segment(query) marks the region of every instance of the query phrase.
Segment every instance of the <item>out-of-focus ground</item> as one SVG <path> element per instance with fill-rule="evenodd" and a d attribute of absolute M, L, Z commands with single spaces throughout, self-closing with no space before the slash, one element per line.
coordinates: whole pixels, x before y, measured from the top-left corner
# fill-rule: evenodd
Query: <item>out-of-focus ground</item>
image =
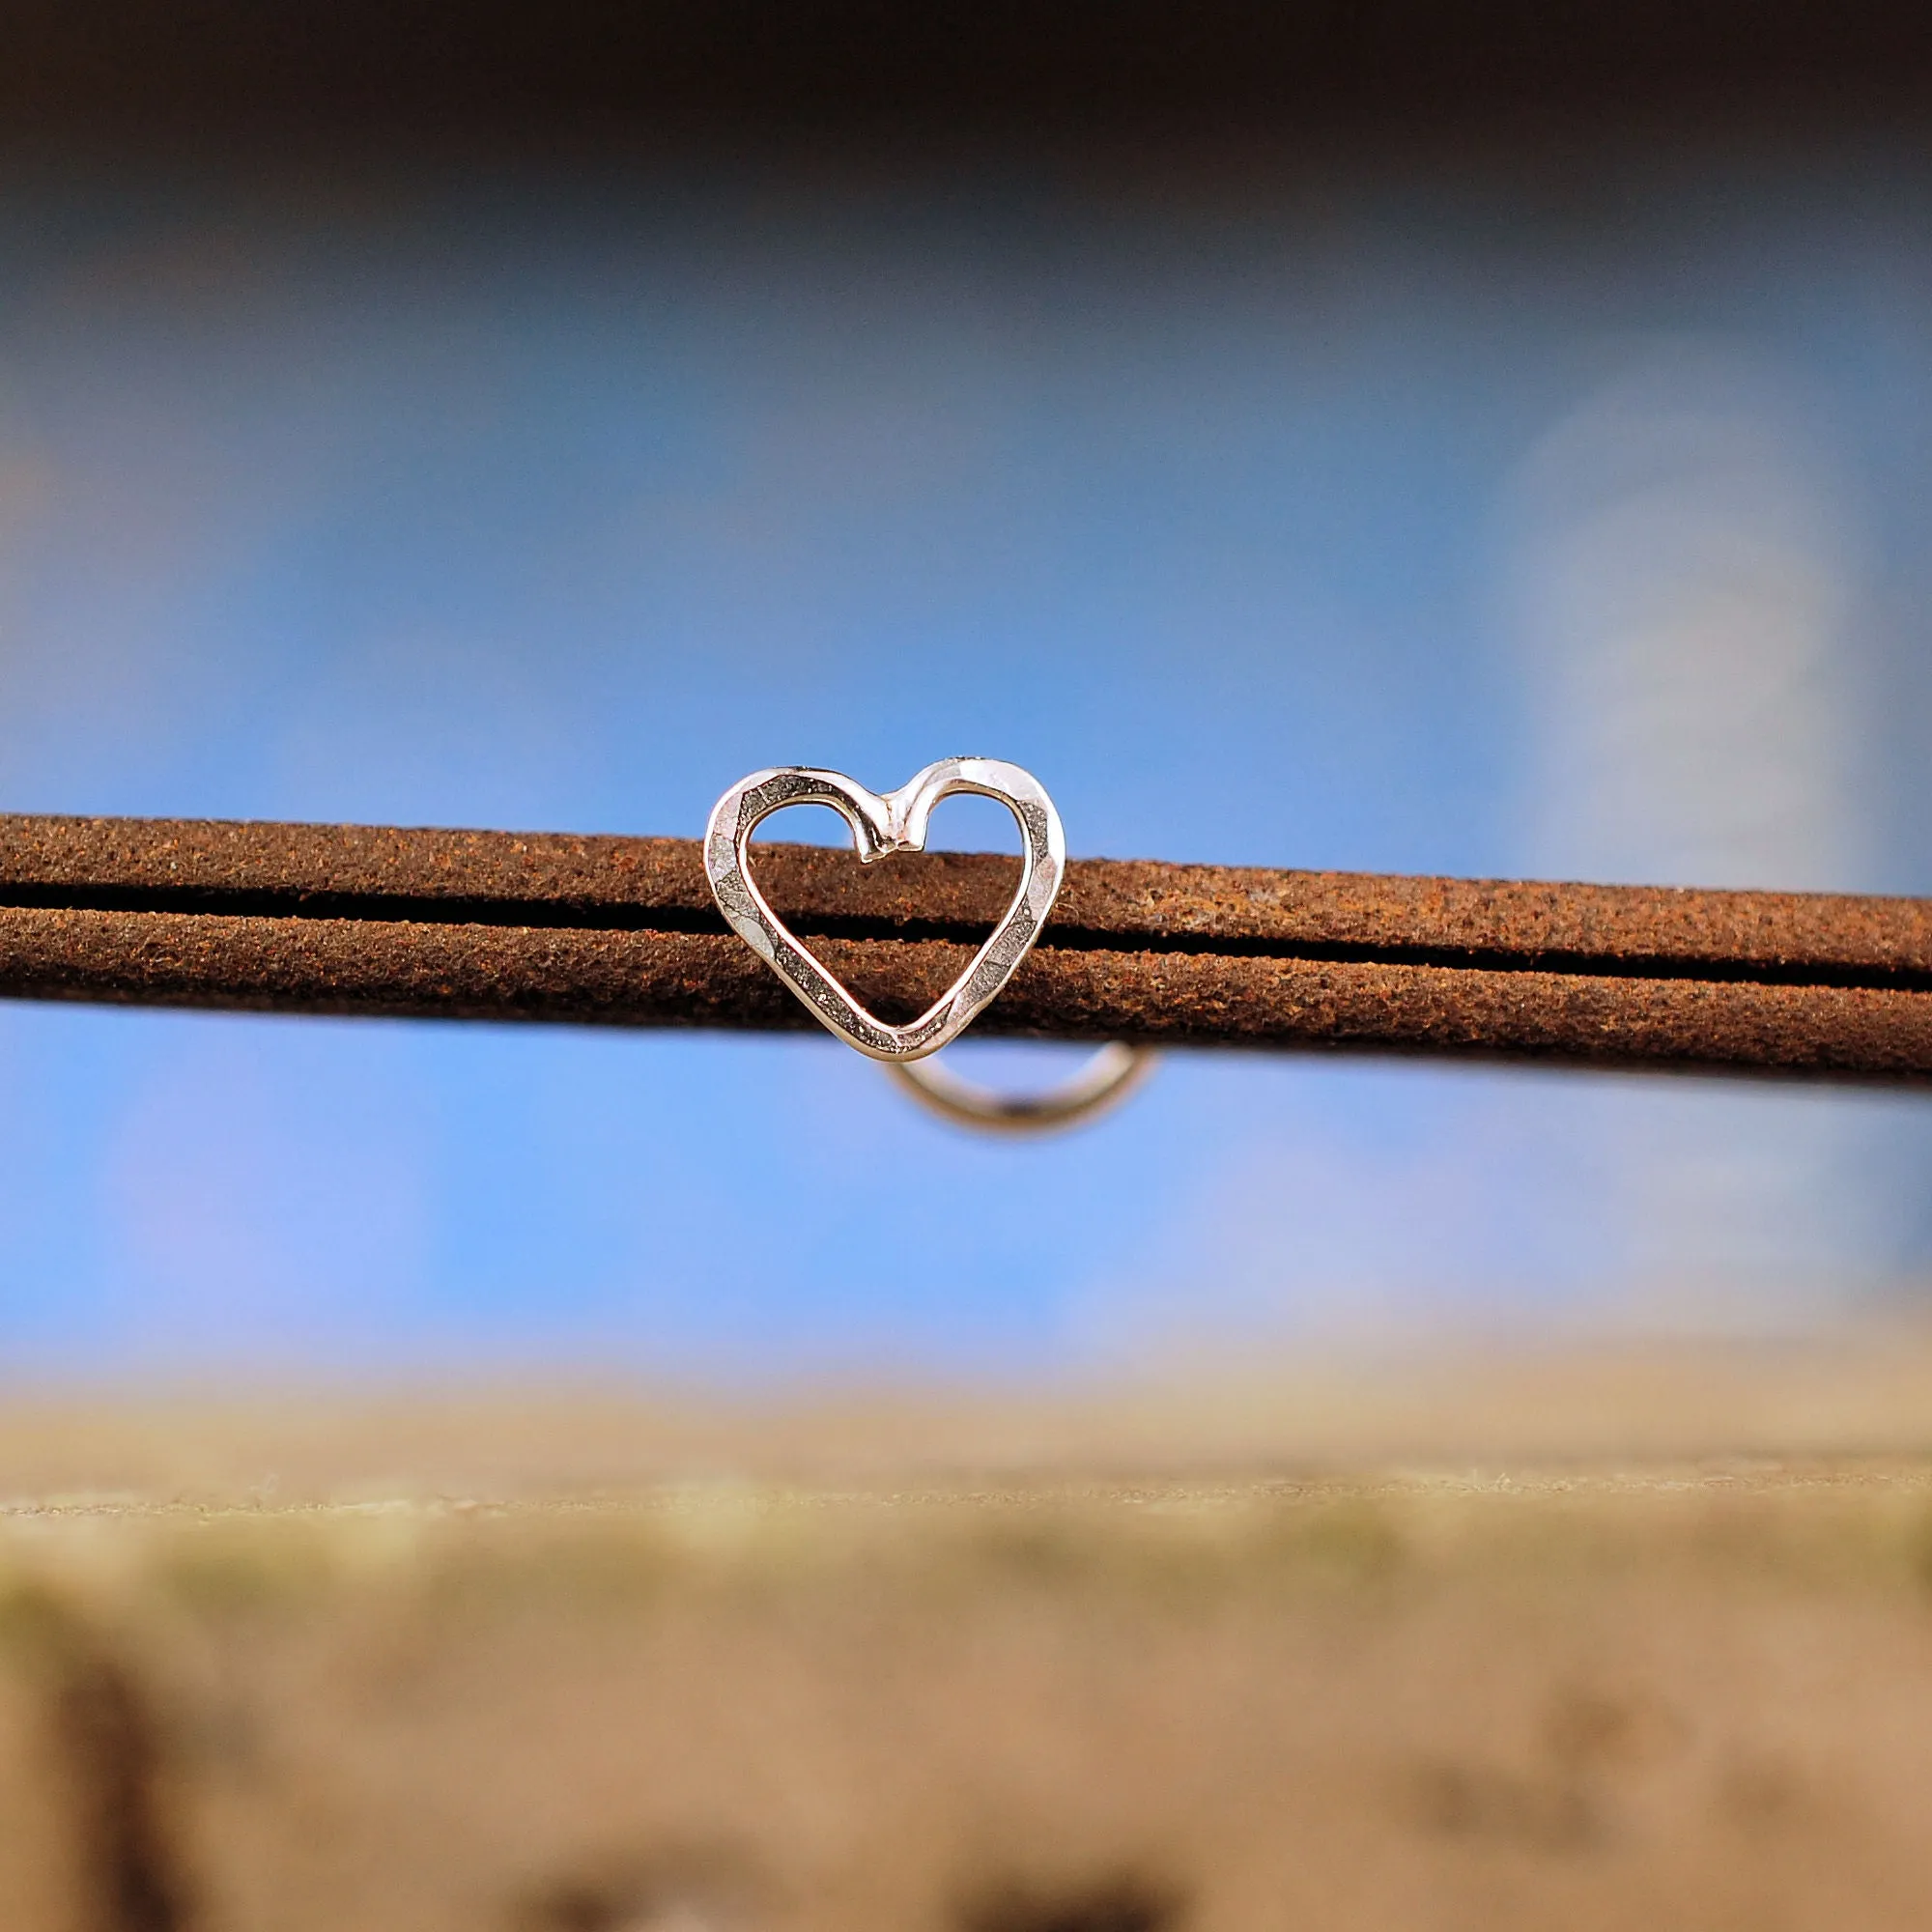
<path fill-rule="evenodd" d="M 1464 1474 L 1477 1469 L 1642 1466 L 1710 1458 L 1793 1459 L 1932 1455 L 1932 1323 L 1873 1321 L 1769 1336 L 1592 1334 L 1508 1345 L 1430 1340 L 1407 1350 L 1371 1344 L 1284 1356 L 1256 1351 L 1243 1367 L 1209 1356 L 1170 1361 L 1158 1375 L 1002 1387 L 984 1380 L 695 1394 L 585 1376 L 573 1382 L 472 1384 L 458 1392 L 362 1384 L 335 1394 L 245 1381 L 82 1396 L 18 1388 L 0 1408 L 0 1505 L 35 1516 L 95 1506 L 298 1507 L 403 1499 L 498 1503 L 605 1500 L 714 1478 L 897 1492 L 905 1484 L 1330 1476 L 1412 1468 Z"/>
<path fill-rule="evenodd" d="M 1651 1343 L 1178 1378 L 1169 1389 L 682 1404 L 618 1391 L 10 1404 L 0 1446 L 0 1924 L 25 1932 L 355 1927 L 361 1932 L 642 1932 L 642 1928 L 892 1928 L 892 1932 L 1181 1932 L 1181 1928 L 1918 1927 L 1932 1921 L 1932 1336 L 1876 1329 L 1746 1345 Z"/>

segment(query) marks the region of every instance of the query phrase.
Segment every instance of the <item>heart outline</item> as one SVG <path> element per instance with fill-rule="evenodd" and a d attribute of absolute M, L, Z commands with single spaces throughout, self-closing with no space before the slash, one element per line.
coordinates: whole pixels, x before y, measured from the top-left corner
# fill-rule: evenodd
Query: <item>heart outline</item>
<path fill-rule="evenodd" d="M 727 923 L 829 1031 L 873 1060 L 903 1063 L 923 1059 L 950 1043 L 997 997 L 1037 940 L 1065 879 L 1065 850 L 1062 822 L 1044 788 L 1023 768 L 1002 760 L 954 756 L 928 765 L 896 791 L 880 796 L 841 773 L 811 767 L 767 768 L 727 788 L 711 812 L 704 839 L 704 864 L 715 900 Z M 1013 899 L 963 972 L 924 1013 L 903 1027 L 890 1026 L 869 1012 L 775 914 L 753 879 L 747 849 L 751 835 L 767 816 L 794 805 L 818 804 L 837 810 L 851 829 L 861 864 L 924 848 L 931 810 L 944 799 L 960 793 L 986 796 L 1006 806 L 1021 828 L 1023 872 Z"/>

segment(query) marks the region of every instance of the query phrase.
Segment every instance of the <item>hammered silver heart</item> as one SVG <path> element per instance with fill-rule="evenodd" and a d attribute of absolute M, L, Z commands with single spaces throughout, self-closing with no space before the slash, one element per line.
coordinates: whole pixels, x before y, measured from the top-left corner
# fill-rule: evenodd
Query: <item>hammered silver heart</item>
<path fill-rule="evenodd" d="M 704 839 L 705 866 L 715 899 L 728 923 L 830 1031 L 863 1053 L 881 1061 L 909 1063 L 936 1052 L 955 1038 L 1001 991 L 1037 939 L 1061 888 L 1066 862 L 1060 816 L 1043 787 L 1024 768 L 1000 760 L 956 756 L 927 766 L 897 791 L 879 796 L 841 773 L 801 766 L 758 771 L 727 789 L 712 811 Z M 1022 877 L 1013 900 L 962 974 L 925 1012 L 905 1026 L 890 1026 L 867 1010 L 771 909 L 752 877 L 747 846 L 761 820 L 789 806 L 825 805 L 839 812 L 851 828 L 859 859 L 867 865 L 899 852 L 923 850 L 931 810 L 944 798 L 966 792 L 1004 803 L 1021 828 Z"/>

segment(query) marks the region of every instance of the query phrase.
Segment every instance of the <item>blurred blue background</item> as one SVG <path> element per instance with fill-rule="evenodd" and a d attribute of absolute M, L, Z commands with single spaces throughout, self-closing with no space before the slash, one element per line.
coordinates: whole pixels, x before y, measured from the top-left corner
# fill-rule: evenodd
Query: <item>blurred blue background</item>
<path fill-rule="evenodd" d="M 1020 760 L 1055 792 L 1076 853 L 1345 868 L 1932 892 L 1925 765 L 1932 739 L 1932 168 L 1872 140 L 1778 158 L 1600 156 L 1560 193 L 1502 167 L 1235 169 L 1180 180 L 983 165 L 867 176 L 810 166 L 400 169 L 336 178 L 16 164 L 0 179 L 0 807 L 696 835 L 724 785 L 770 762 L 829 763 L 882 788 L 961 750 Z M 1928 1103 L 1906 1096 L 1231 1055 L 1174 1055 L 1130 1107 L 1062 1141 L 981 1144 L 915 1114 L 873 1067 L 830 1041 L 225 1017 L 0 1007 L 0 1369 L 19 1376 L 608 1368 L 731 1381 L 863 1374 L 1028 1376 L 1373 1333 L 1586 1324 L 1789 1326 L 1916 1292 L 1932 1259 Z M 1002 1078 L 1053 1078 L 1051 1049 L 982 1048 Z"/>

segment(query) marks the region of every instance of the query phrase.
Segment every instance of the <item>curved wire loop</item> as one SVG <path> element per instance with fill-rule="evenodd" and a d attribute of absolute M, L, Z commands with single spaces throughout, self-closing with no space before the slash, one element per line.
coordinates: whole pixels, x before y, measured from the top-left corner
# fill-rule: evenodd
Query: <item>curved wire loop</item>
<path fill-rule="evenodd" d="M 1038 781 L 1019 766 L 999 760 L 955 756 L 929 765 L 895 793 L 877 795 L 843 774 L 811 767 L 780 767 L 753 773 L 721 796 L 707 825 L 703 855 L 714 897 L 727 923 L 829 1030 L 864 1054 L 888 1063 L 919 1060 L 950 1043 L 997 996 L 1035 943 L 1060 890 L 1065 867 L 1065 841 L 1058 812 Z M 905 1026 L 889 1025 L 867 1011 L 775 913 L 753 879 L 747 848 L 753 830 L 773 812 L 807 804 L 830 806 L 850 825 L 861 863 L 924 849 L 931 810 L 945 798 L 961 793 L 983 795 L 1008 807 L 1022 834 L 1022 877 L 1012 901 L 960 976 L 924 1013 Z"/>
<path fill-rule="evenodd" d="M 1022 1134 L 1055 1131 L 1085 1122 L 1113 1107 L 1139 1087 L 1152 1069 L 1157 1055 L 1154 1049 L 1112 1042 L 1099 1048 L 1068 1081 L 1038 1094 L 1007 1094 L 980 1086 L 932 1059 L 883 1063 L 895 1081 L 928 1110 L 955 1123 L 986 1131 Z"/>

